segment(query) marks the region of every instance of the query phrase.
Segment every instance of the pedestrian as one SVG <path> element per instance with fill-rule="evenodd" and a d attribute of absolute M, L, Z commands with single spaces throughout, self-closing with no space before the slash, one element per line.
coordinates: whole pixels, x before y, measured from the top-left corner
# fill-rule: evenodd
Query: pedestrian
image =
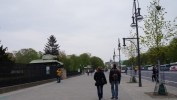
<path fill-rule="evenodd" d="M 103 85 L 107 84 L 107 82 L 104 72 L 100 69 L 102 68 L 98 67 L 94 75 L 94 79 L 96 82 L 95 81 L 95 85 L 97 88 L 97 92 L 99 100 L 101 100 L 103 97 Z"/>
<path fill-rule="evenodd" d="M 157 72 L 155 66 L 153 66 L 152 71 L 152 82 L 156 81 L 157 79 Z"/>
<path fill-rule="evenodd" d="M 134 69 L 135 75 L 137 75 L 138 66 L 135 66 Z"/>
<path fill-rule="evenodd" d="M 89 77 L 89 70 L 87 70 L 87 74 Z"/>
<path fill-rule="evenodd" d="M 118 84 L 120 84 L 121 76 L 121 74 L 120 69 L 119 71 L 116 67 L 116 64 L 114 64 L 112 69 L 110 70 L 109 77 L 109 81 L 111 85 L 111 89 L 112 95 L 111 99 L 115 99 L 113 98 L 118 99 Z"/>
<path fill-rule="evenodd" d="M 128 68 L 126 67 L 125 66 L 125 72 L 127 76 L 127 74 Z"/>
<path fill-rule="evenodd" d="M 156 72 L 156 76 L 155 74 L 156 78 L 156 82 L 159 83 L 159 67 L 160 66 L 156 65 L 156 71 L 155 69 Z"/>
<path fill-rule="evenodd" d="M 62 71 L 61 68 L 58 68 L 56 72 L 57 72 L 57 83 L 60 83 L 62 75 Z"/>

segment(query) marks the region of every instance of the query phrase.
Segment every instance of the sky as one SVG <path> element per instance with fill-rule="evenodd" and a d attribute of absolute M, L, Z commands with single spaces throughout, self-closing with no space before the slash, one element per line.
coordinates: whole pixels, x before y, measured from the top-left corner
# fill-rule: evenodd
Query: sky
<path fill-rule="evenodd" d="M 0 0 L 0 39 L 1 43 L 4 47 L 8 47 L 8 52 L 17 51 L 24 48 L 32 48 L 37 51 L 41 51 L 44 52 L 44 47 L 48 41 L 47 39 L 53 34 L 56 38 L 57 42 L 60 46 L 60 50 L 65 52 L 68 55 L 74 54 L 79 55 L 83 53 L 89 53 L 93 56 L 99 57 L 105 62 L 109 61 L 113 56 L 114 48 L 116 55 L 118 55 L 118 39 L 119 37 L 122 47 L 122 38 L 130 37 L 130 31 L 136 32 L 136 30 L 131 28 L 130 25 L 132 22 L 132 14 L 133 0 Z M 176 8 L 177 0 L 161 0 L 160 5 L 165 8 L 166 13 L 165 18 L 168 20 L 173 20 L 177 15 Z M 141 15 L 147 15 L 147 6 L 149 6 L 151 0 L 138 0 L 141 10 Z M 121 52 L 121 59 L 123 60 L 128 59 L 128 57 Z M 143 26 L 143 21 L 138 24 Z M 140 29 L 140 35 L 144 33 Z M 114 60 L 118 60 L 118 56 L 117 58 Z"/>

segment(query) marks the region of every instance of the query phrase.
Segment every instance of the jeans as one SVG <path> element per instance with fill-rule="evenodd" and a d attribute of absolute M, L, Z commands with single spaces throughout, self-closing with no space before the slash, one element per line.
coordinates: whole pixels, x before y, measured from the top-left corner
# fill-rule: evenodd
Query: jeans
<path fill-rule="evenodd" d="M 99 99 L 101 99 L 103 96 L 103 85 L 98 85 L 97 87 L 97 91 Z"/>
<path fill-rule="evenodd" d="M 118 81 L 112 81 L 111 83 L 111 87 L 112 97 L 117 98 L 118 96 Z"/>
<path fill-rule="evenodd" d="M 61 80 L 61 76 L 57 76 L 57 81 L 59 84 Z"/>

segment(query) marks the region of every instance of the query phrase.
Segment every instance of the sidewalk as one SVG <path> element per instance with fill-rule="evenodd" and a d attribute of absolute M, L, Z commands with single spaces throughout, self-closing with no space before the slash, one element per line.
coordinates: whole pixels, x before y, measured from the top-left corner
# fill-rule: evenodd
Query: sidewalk
<path fill-rule="evenodd" d="M 1 94 L 0 95 L 0 100 L 98 100 L 96 87 L 94 86 L 95 82 L 93 79 L 93 75 L 87 76 L 86 74 L 84 75 L 78 76 L 66 79 L 61 81 L 61 83 L 52 82 L 41 85 L 28 88 L 12 92 Z M 128 75 L 122 74 L 122 80 L 120 85 L 119 86 L 119 100 L 161 100 L 162 98 L 163 97 L 153 98 L 148 95 L 144 93 L 148 92 L 153 92 L 155 85 L 155 83 L 153 83 L 150 81 L 142 79 L 142 87 L 138 87 L 138 83 L 128 83 L 130 78 Z M 103 87 L 103 99 L 101 100 L 111 100 L 111 88 L 109 83 Z M 177 88 L 167 86 L 167 90 L 171 93 L 177 95 Z M 163 100 L 177 100 L 177 98 L 163 98 Z M 106 72 L 105 74 L 107 78 L 107 80 L 108 82 L 108 78 L 109 72 Z"/>
<path fill-rule="evenodd" d="M 122 81 L 120 85 L 121 89 L 120 88 L 120 93 L 122 89 L 123 90 L 127 93 L 119 96 L 121 96 L 122 97 L 123 95 L 123 98 L 127 95 L 126 94 L 131 97 L 131 100 L 163 100 L 161 99 L 166 100 L 177 100 L 177 92 L 177 88 L 169 86 L 166 85 L 166 86 L 168 93 L 176 95 L 176 96 L 161 96 L 147 95 L 151 93 L 152 94 L 154 90 L 155 84 L 155 82 L 152 82 L 148 80 L 142 79 L 142 87 L 139 87 L 138 83 L 128 83 L 130 78 L 130 76 L 123 74 L 122 73 L 123 78 L 122 76 Z M 137 76 L 136 79 L 138 80 Z M 123 100 L 125 99 L 121 99 Z"/>

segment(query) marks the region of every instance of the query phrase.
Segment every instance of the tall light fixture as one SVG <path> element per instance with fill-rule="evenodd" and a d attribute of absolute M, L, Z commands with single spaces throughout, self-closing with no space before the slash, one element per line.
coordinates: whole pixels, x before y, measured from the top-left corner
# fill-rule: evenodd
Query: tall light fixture
<path fill-rule="evenodd" d="M 122 70 L 121 65 L 121 57 L 120 52 L 121 48 L 120 41 L 118 38 L 118 44 L 119 56 L 119 69 Z"/>
<path fill-rule="evenodd" d="M 132 15 L 132 21 L 133 21 L 131 25 L 131 27 L 135 27 L 136 28 L 136 32 L 137 38 L 136 37 L 137 41 L 137 48 L 138 58 L 138 62 L 139 76 L 139 87 L 142 87 L 141 74 L 141 70 L 140 59 L 140 55 L 139 40 L 138 25 L 138 21 L 140 21 L 144 18 L 143 17 L 140 13 L 141 8 L 139 8 L 139 4 L 138 0 L 133 0 L 133 4 Z M 137 7 L 138 4 L 138 9 Z"/>

